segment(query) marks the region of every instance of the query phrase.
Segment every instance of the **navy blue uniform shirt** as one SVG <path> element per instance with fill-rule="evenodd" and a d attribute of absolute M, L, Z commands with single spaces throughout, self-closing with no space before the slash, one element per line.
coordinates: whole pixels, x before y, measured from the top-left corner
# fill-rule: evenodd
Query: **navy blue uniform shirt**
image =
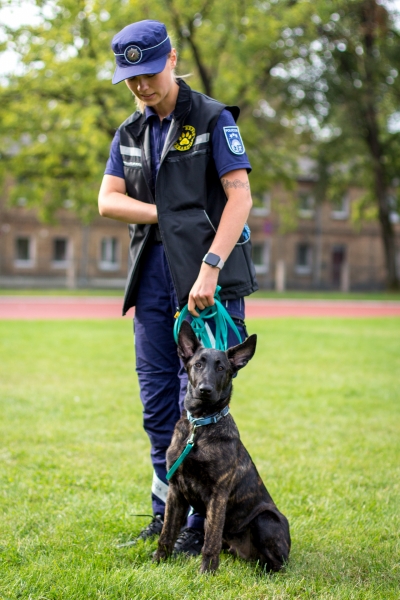
<path fill-rule="evenodd" d="M 235 154 L 230 148 L 224 128 L 228 127 L 237 127 L 231 113 L 224 108 L 217 122 L 212 135 L 212 153 L 218 173 L 220 178 L 227 173 L 234 170 L 244 168 L 249 172 L 251 171 L 251 166 L 245 152 L 242 154 Z M 152 173 L 153 181 L 151 186 L 154 190 L 154 184 L 158 172 L 162 152 L 172 119 L 173 113 L 166 117 L 161 121 L 153 109 L 146 107 L 145 114 L 150 127 Z M 105 174 L 116 176 L 124 179 L 124 173 L 123 162 L 120 150 L 120 139 L 119 130 L 117 130 L 111 145 L 110 154 L 105 170 Z"/>

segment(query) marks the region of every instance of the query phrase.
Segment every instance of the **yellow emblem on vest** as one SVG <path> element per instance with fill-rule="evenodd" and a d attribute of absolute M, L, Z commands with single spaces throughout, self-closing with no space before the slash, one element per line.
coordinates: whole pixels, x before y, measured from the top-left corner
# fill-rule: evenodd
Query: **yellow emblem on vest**
<path fill-rule="evenodd" d="M 184 125 L 183 130 L 180 136 L 177 141 L 174 145 L 174 148 L 179 151 L 185 151 L 191 148 L 195 140 L 196 134 L 195 128 L 190 125 Z"/>

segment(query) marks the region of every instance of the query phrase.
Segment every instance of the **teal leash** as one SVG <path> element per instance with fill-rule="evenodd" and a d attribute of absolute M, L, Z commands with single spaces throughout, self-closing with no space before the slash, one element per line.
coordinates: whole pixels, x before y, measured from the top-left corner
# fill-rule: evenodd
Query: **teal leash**
<path fill-rule="evenodd" d="M 166 475 L 166 479 L 169 481 L 179 467 L 191 451 L 194 445 L 194 437 L 196 429 L 196 425 L 194 425 L 192 433 L 186 444 L 186 446 L 182 453 L 171 467 Z"/>
<path fill-rule="evenodd" d="M 194 439 L 196 428 L 211 424 L 217 423 L 231 411 L 228 404 L 220 412 L 204 417 L 200 417 L 196 418 L 191 415 L 189 411 L 187 411 L 187 417 L 189 421 L 193 426 L 192 433 L 186 444 L 186 446 L 181 454 L 169 470 L 165 478 L 169 481 L 179 467 L 194 447 Z"/>
<path fill-rule="evenodd" d="M 228 349 L 228 326 L 231 327 L 238 339 L 238 343 L 243 342 L 240 334 L 234 322 L 226 309 L 221 302 L 219 294 L 221 287 L 217 286 L 214 298 L 215 304 L 200 311 L 199 317 L 192 316 L 191 327 L 205 348 L 213 348 L 224 351 Z M 174 326 L 174 339 L 178 344 L 178 337 L 181 325 L 188 315 L 188 304 L 182 310 L 175 315 L 176 320 Z M 215 324 L 215 335 L 213 340 L 207 320 L 214 318 Z"/>
<path fill-rule="evenodd" d="M 200 311 L 199 317 L 192 316 L 191 327 L 205 348 L 213 348 L 224 351 L 228 349 L 228 325 L 232 328 L 240 344 L 242 340 L 241 336 L 234 322 L 225 307 L 222 305 L 219 294 L 221 287 L 217 286 L 214 298 L 215 304 Z M 166 475 L 168 482 L 194 447 L 194 439 L 196 428 L 211 423 L 217 422 L 229 412 L 229 407 L 225 407 L 222 412 L 207 418 L 194 419 L 188 412 L 188 417 L 193 426 L 192 434 L 188 440 L 182 453 L 171 467 Z M 187 304 L 181 311 L 175 314 L 174 335 L 175 342 L 178 343 L 178 336 L 182 323 L 189 313 Z M 207 320 L 213 318 L 215 321 L 215 334 L 214 338 L 210 337 L 211 332 Z"/>

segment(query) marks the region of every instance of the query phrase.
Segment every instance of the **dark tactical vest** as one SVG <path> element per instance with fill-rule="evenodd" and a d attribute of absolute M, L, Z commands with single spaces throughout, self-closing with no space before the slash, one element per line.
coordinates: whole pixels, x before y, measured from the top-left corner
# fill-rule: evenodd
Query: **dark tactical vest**
<path fill-rule="evenodd" d="M 144 115 L 138 110 L 120 126 L 120 149 L 123 160 L 127 194 L 133 198 L 157 205 L 158 224 L 180 309 L 187 303 L 190 290 L 198 276 L 203 258 L 210 248 L 227 200 L 212 157 L 211 138 L 213 130 L 222 110 L 228 108 L 236 120 L 239 114 L 238 107 L 228 107 L 192 89 L 180 79 L 180 88 L 174 115 L 163 150 L 160 167 L 155 184 L 155 193 L 150 187 L 151 176 L 150 131 Z M 255 277 L 255 270 L 251 258 L 251 241 L 240 238 L 220 273 L 218 283 L 222 287 L 220 299 L 227 300 L 246 296 L 258 289 Z M 152 243 L 154 226 L 148 225 L 129 225 L 131 264 L 126 287 L 123 309 L 123 315 L 135 304 L 143 257 L 147 243 Z"/>

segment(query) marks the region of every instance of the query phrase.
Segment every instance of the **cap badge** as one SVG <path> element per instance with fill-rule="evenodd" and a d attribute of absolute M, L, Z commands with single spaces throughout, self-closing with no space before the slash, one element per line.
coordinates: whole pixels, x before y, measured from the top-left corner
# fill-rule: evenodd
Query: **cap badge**
<path fill-rule="evenodd" d="M 125 49 L 124 54 L 126 60 L 131 64 L 136 64 L 141 61 L 142 55 L 142 51 L 139 47 L 134 45 L 130 45 Z"/>
<path fill-rule="evenodd" d="M 192 146 L 195 140 L 196 134 L 195 128 L 190 125 L 184 125 L 182 132 L 177 141 L 174 145 L 174 148 L 179 151 L 184 151 L 189 150 Z"/>

